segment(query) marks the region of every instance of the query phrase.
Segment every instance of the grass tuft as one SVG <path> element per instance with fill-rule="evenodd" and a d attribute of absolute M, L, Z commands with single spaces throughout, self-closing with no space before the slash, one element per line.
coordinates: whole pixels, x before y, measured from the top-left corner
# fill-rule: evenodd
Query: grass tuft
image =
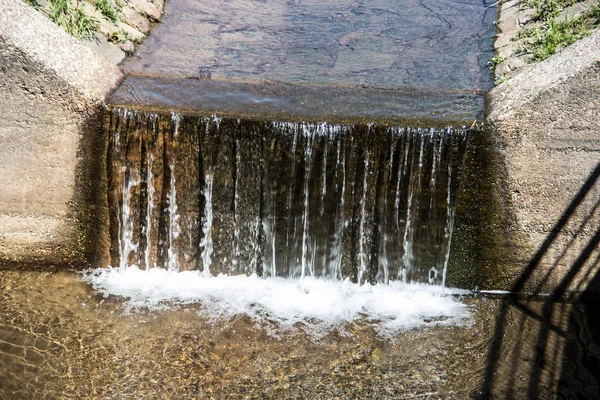
<path fill-rule="evenodd" d="M 25 2 L 37 10 L 39 10 L 41 6 L 40 5 L 37 0 L 25 0 Z"/>
<path fill-rule="evenodd" d="M 495 56 L 491 58 L 488 62 L 489 68 L 493 70 L 496 66 L 502 63 L 505 59 L 504 57 L 498 54 L 495 55 Z"/>
<path fill-rule="evenodd" d="M 138 44 L 142 41 L 138 40 L 140 39 L 134 38 L 127 32 L 125 31 L 120 31 L 112 34 L 112 35 L 108 40 L 114 43 L 124 43 L 130 41 L 133 43 Z"/>
<path fill-rule="evenodd" d="M 550 20 L 546 28 L 535 32 L 536 36 L 532 46 L 534 61 L 541 61 L 548 58 L 560 49 L 565 47 L 588 35 L 589 31 L 586 26 L 582 18 L 578 18 L 574 20 L 563 22 L 557 22 L 554 20 Z"/>
<path fill-rule="evenodd" d="M 524 4 L 525 4 L 526 8 L 533 8 L 536 13 L 536 19 L 541 20 L 549 20 L 554 18 L 558 16 L 563 9 L 572 5 L 575 4 L 576 0 L 526 0 Z"/>
<path fill-rule="evenodd" d="M 119 11 L 116 5 L 110 0 L 95 0 L 94 4 L 96 9 L 98 9 L 106 19 L 114 24 L 118 24 L 120 20 L 119 17 Z"/>
<path fill-rule="evenodd" d="M 48 0 L 48 8 L 46 12 L 50 19 L 60 26 L 66 31 L 78 39 L 91 39 L 95 30 L 96 30 L 98 23 L 94 18 L 86 15 L 77 0 L 74 5 L 71 0 Z"/>
<path fill-rule="evenodd" d="M 590 34 L 592 30 L 600 25 L 600 0 L 588 11 L 573 19 L 565 21 L 557 21 L 557 17 L 564 8 L 575 3 L 573 0 L 527 0 L 527 5 L 535 7 L 538 17 L 542 23 L 538 26 L 524 30 L 517 35 L 514 40 L 526 39 L 525 40 L 519 51 L 533 54 L 533 61 L 541 61 L 548 58 L 559 50 Z"/>

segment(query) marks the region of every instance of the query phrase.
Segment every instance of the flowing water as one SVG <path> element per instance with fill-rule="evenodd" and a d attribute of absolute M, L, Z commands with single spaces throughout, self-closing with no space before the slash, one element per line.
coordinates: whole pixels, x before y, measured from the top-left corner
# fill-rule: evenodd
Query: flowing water
<path fill-rule="evenodd" d="M 486 0 L 357 1 L 311 0 L 275 1 L 169 0 L 163 21 L 123 66 L 128 75 L 110 100 L 112 107 L 106 124 L 110 259 L 113 268 L 92 270 L 83 275 L 63 270 L 39 271 L 0 270 L 0 399 L 65 398 L 445 398 L 597 398 L 599 328 L 591 316 L 598 312 L 598 302 L 570 304 L 541 299 L 457 298 L 460 292 L 444 289 L 465 152 L 471 132 L 461 127 L 482 116 L 484 94 L 493 84 L 486 63 L 491 57 L 496 3 Z"/>
<path fill-rule="evenodd" d="M 160 115 L 116 108 L 110 117 L 108 158 L 109 178 L 109 207 L 112 212 L 112 260 L 123 269 L 131 265 L 146 269 L 157 267 L 171 271 L 200 270 L 207 276 L 223 273 L 293 278 L 315 277 L 336 280 L 348 278 L 361 284 L 395 281 L 442 284 L 448 261 L 456 194 L 468 133 L 465 129 L 428 129 L 379 125 L 346 125 L 326 123 L 280 122 L 172 115 Z"/>

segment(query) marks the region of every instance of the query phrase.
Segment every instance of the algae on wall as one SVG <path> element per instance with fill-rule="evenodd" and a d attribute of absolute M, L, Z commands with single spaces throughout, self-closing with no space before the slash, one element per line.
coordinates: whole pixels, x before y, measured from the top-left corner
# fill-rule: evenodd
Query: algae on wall
<path fill-rule="evenodd" d="M 519 240 L 514 227 L 516 218 L 510 204 L 506 202 L 508 190 L 504 181 L 506 174 L 500 152 L 500 144 L 492 128 L 488 126 L 472 131 L 467 149 L 456 206 L 455 227 L 452 240 L 451 255 L 449 262 L 447 284 L 452 287 L 487 289 L 508 289 L 519 271 L 518 256 L 521 244 L 526 242 Z"/>

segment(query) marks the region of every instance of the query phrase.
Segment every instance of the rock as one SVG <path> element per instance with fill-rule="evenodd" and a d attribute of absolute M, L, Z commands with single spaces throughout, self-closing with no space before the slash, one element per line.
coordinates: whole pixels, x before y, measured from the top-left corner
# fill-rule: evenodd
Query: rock
<path fill-rule="evenodd" d="M 92 5 L 90 3 L 82 2 L 81 5 L 85 14 L 92 17 L 98 21 L 98 25 L 97 30 L 105 36 L 110 37 L 113 33 L 119 31 L 118 27 L 104 17 L 99 10 L 98 10 Z"/>
<path fill-rule="evenodd" d="M 92 49 L 115 65 L 120 63 L 126 56 L 125 52 L 118 47 L 108 42 L 105 36 L 98 32 L 94 32 L 94 38 L 90 40 L 86 40 L 82 41 L 83 44 Z"/>
<path fill-rule="evenodd" d="M 530 54 L 527 54 L 523 55 L 512 57 L 506 60 L 506 62 L 510 71 L 520 68 L 527 65 L 527 64 L 531 63 L 533 56 Z"/>
<path fill-rule="evenodd" d="M 133 53 L 135 50 L 135 45 L 130 41 L 126 41 L 128 42 L 120 43 L 118 44 L 119 48 L 125 52 L 127 54 L 133 54 Z"/>
<path fill-rule="evenodd" d="M 494 75 L 497 79 L 498 78 L 502 76 L 506 73 L 510 71 L 509 65 L 508 65 L 507 61 L 503 61 L 503 62 L 497 65 L 494 70 Z"/>
<path fill-rule="evenodd" d="M 501 21 L 511 17 L 518 13 L 521 9 L 519 7 L 511 6 L 507 6 L 503 4 L 500 9 L 500 14 L 499 12 L 498 20 Z"/>
<path fill-rule="evenodd" d="M 123 7 L 122 14 L 126 23 L 134 27 L 140 31 L 145 34 L 149 33 L 150 29 L 150 22 L 136 11 L 134 9 L 127 7 Z"/>
<path fill-rule="evenodd" d="M 125 23 L 121 22 L 118 26 L 119 31 L 122 31 L 128 34 L 130 38 L 134 41 L 140 41 L 144 39 L 145 37 L 144 33 L 141 32 L 135 28 Z"/>
<path fill-rule="evenodd" d="M 493 46 L 494 50 L 496 50 L 505 46 L 506 46 L 511 43 L 514 36 L 514 35 L 510 34 L 513 32 L 510 32 L 506 33 L 500 33 L 496 35 L 496 39 Z"/>
<path fill-rule="evenodd" d="M 520 9 L 520 6 L 521 0 L 509 0 L 507 1 L 503 1 L 501 4 L 502 9 L 514 8 L 519 9 Z"/>
<path fill-rule="evenodd" d="M 505 46 L 498 49 L 497 54 L 504 58 L 505 59 L 507 59 L 517 52 L 519 49 L 519 44 L 511 41 Z"/>
<path fill-rule="evenodd" d="M 162 14 L 161 10 L 154 5 L 145 0 L 128 0 L 128 3 L 132 6 L 137 10 L 143 13 L 152 19 L 156 21 L 160 20 Z"/>
<path fill-rule="evenodd" d="M 162 12 L 163 10 L 164 12 L 164 0 L 150 0 L 151 3 L 154 4 L 155 7 Z"/>
<path fill-rule="evenodd" d="M 519 12 L 506 19 L 502 19 L 497 26 L 500 32 L 509 32 L 513 31 L 518 30 L 524 25 L 529 22 L 533 20 L 535 16 L 535 11 L 532 9 L 527 9 Z"/>
<path fill-rule="evenodd" d="M 598 4 L 598 0 L 587 0 L 582 2 L 574 4 L 574 5 L 566 8 L 561 11 L 557 18 L 557 21 L 565 21 L 574 19 L 591 9 L 594 5 Z"/>

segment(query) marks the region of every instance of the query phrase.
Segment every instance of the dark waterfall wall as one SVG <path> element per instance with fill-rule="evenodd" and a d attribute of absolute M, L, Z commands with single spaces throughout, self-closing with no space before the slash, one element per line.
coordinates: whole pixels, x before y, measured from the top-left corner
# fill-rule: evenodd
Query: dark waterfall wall
<path fill-rule="evenodd" d="M 441 284 L 444 280 L 453 229 L 454 205 L 467 139 L 467 130 L 316 123 L 279 122 L 191 116 L 150 114 L 124 109 L 113 109 L 108 128 L 108 170 L 112 265 L 124 268 L 135 265 L 142 269 L 157 267 L 176 271 L 199 270 L 207 274 L 256 274 L 260 276 L 297 277 L 310 276 L 375 283 L 395 280 Z"/>

